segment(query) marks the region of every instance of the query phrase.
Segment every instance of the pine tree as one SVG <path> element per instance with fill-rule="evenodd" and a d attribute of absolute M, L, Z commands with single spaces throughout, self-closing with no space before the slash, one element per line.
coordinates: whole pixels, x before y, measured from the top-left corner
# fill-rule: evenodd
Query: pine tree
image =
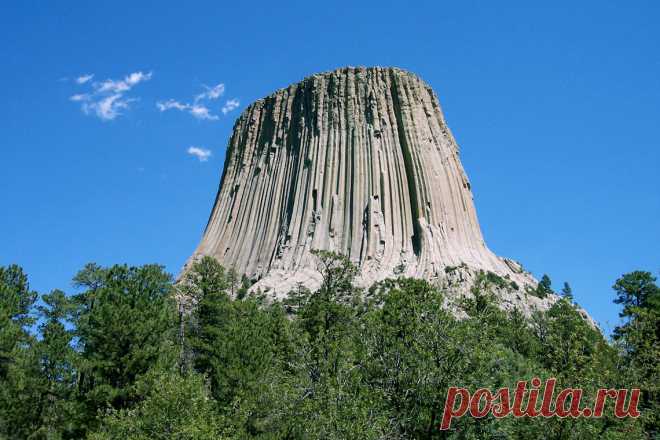
<path fill-rule="evenodd" d="M 21 344 L 29 342 L 31 338 L 27 328 L 34 322 L 31 312 L 37 296 L 36 292 L 30 290 L 27 276 L 19 266 L 13 265 L 6 267 L 0 267 L 0 381 L 6 378 L 9 366 L 13 361 L 15 349 Z"/>
<path fill-rule="evenodd" d="M 175 371 L 154 369 L 137 384 L 144 390 L 144 399 L 131 409 L 111 410 L 105 416 L 98 430 L 88 437 L 92 440 L 134 439 L 139 440 L 167 440 L 171 439 L 188 440 L 212 440 L 230 438 L 229 434 L 225 435 L 224 419 L 219 415 L 216 402 L 212 399 L 202 376 L 189 372 L 182 375 Z"/>
<path fill-rule="evenodd" d="M 602 337 L 579 313 L 574 305 L 565 297 L 556 302 L 544 315 L 542 320 L 538 322 L 537 331 L 543 334 L 541 345 L 540 359 L 547 368 L 570 377 L 580 374 L 584 369 L 589 367 L 591 357 L 594 353 L 597 343 Z"/>
<path fill-rule="evenodd" d="M 639 271 L 635 271 L 624 275 L 616 281 L 613 287 L 617 295 L 613 303 L 623 305 L 623 309 L 619 316 L 626 318 L 630 318 L 634 317 L 640 308 L 651 308 L 658 309 L 660 305 L 660 288 L 655 284 L 656 278 L 649 272 Z"/>
<path fill-rule="evenodd" d="M 267 305 L 260 296 L 248 293 L 231 295 L 232 281 L 236 279 L 231 273 L 226 272 L 216 260 L 206 257 L 191 266 L 186 276 L 186 291 L 196 294 L 196 302 L 187 319 L 187 331 L 188 345 L 191 349 L 192 364 L 196 372 L 209 378 L 210 392 L 216 401 L 221 412 L 232 414 L 234 427 L 241 432 L 257 433 L 263 431 L 274 416 L 269 401 L 282 397 L 272 393 L 277 387 L 277 378 L 289 370 L 288 358 L 294 350 L 289 329 L 290 324 L 280 304 Z"/>
<path fill-rule="evenodd" d="M 140 399 L 134 388 L 137 379 L 148 371 L 173 344 L 176 321 L 172 299 L 171 276 L 163 271 L 162 266 L 146 265 L 141 267 L 115 266 L 105 269 L 93 264 L 85 267 L 75 278 L 76 285 L 88 289 L 74 297 L 73 322 L 80 358 L 78 389 L 86 408 L 88 422 L 93 426 L 97 411 L 109 407 L 117 409 L 128 408 Z"/>
<path fill-rule="evenodd" d="M 36 367 L 38 363 L 33 348 L 36 340 L 28 328 L 34 323 L 33 310 L 37 294 L 30 289 L 27 276 L 19 266 L 12 265 L 7 267 L 0 267 L 0 438 L 26 438 L 38 425 L 38 415 L 35 409 L 39 399 L 38 384 L 39 375 Z"/>
<path fill-rule="evenodd" d="M 544 274 L 541 279 L 537 287 L 535 292 L 537 297 L 544 298 L 548 296 L 548 295 L 553 293 L 550 277 L 546 274 Z"/>
<path fill-rule="evenodd" d="M 74 438 L 80 435 L 78 419 L 80 409 L 76 402 L 75 395 L 77 354 L 72 347 L 73 331 L 66 328 L 65 323 L 70 316 L 72 309 L 71 303 L 62 291 L 55 290 L 50 293 L 41 297 L 43 304 L 38 307 L 43 323 L 38 327 L 42 338 L 34 347 L 38 364 L 36 371 L 39 377 L 39 390 L 40 396 L 37 409 L 39 419 L 37 428 L 34 435 L 35 438 Z"/>
<path fill-rule="evenodd" d="M 642 271 L 635 271 L 624 275 L 616 281 L 613 287 L 616 293 L 615 303 L 623 306 L 620 316 L 626 320 L 623 325 L 615 327 L 614 338 L 621 343 L 624 350 L 624 357 L 628 367 L 627 374 L 635 379 L 638 387 L 642 389 L 641 409 L 644 426 L 650 438 L 660 435 L 660 289 L 651 273 Z"/>

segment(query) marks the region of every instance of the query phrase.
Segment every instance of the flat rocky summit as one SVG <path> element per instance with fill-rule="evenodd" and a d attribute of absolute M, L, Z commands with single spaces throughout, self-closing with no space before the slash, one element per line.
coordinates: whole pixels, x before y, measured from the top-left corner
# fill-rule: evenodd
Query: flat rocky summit
<path fill-rule="evenodd" d="M 249 105 L 237 120 L 229 143 L 217 198 L 202 239 L 191 260 L 207 254 L 257 282 L 254 287 L 280 298 L 301 284 L 314 290 L 321 283 L 312 249 L 331 250 L 348 256 L 360 268 L 359 283 L 365 286 L 386 278 L 401 276 L 424 278 L 459 292 L 467 291 L 475 273 L 481 270 L 499 275 L 518 289 L 503 289 L 500 296 L 505 306 L 545 308 L 557 298 L 552 296 L 542 300 L 524 293 L 525 288 L 537 282 L 515 262 L 496 256 L 485 244 L 477 218 L 469 181 L 460 162 L 458 147 L 446 123 L 437 98 L 431 87 L 414 74 L 397 68 L 370 67 L 349 67 L 314 75 Z"/>

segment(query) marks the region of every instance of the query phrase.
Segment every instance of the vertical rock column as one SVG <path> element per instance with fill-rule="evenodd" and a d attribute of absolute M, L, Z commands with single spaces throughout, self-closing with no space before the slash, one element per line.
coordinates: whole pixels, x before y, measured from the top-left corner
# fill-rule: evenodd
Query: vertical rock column
<path fill-rule="evenodd" d="M 445 266 L 466 266 L 471 269 L 491 271 L 523 285 L 534 283 L 533 279 L 516 268 L 515 264 L 493 254 L 485 245 L 477 219 L 469 183 L 459 159 L 458 147 L 446 124 L 436 96 L 429 86 L 413 74 L 398 68 L 346 68 L 311 76 L 250 105 L 237 120 L 228 147 L 219 191 L 202 240 L 192 258 L 207 254 L 258 282 L 256 286 L 280 297 L 300 283 L 314 289 L 320 282 L 311 250 L 324 249 L 346 254 L 360 269 L 359 283 L 366 284 L 399 274 L 430 279 L 443 275 Z"/>

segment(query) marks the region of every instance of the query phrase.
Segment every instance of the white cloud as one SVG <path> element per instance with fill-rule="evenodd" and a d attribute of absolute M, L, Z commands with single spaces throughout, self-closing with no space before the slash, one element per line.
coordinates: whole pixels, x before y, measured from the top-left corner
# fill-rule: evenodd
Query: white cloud
<path fill-rule="evenodd" d="M 101 120 L 112 120 L 121 115 L 120 109 L 128 109 L 130 103 L 136 99 L 123 98 L 123 94 L 114 94 L 101 99 L 100 101 L 92 102 L 83 106 L 83 111 L 89 114 L 92 110 Z"/>
<path fill-rule="evenodd" d="M 207 149 L 192 146 L 188 148 L 187 153 L 196 157 L 200 162 L 204 162 L 208 161 L 209 157 L 212 156 L 212 151 Z"/>
<path fill-rule="evenodd" d="M 76 83 L 80 84 L 84 84 L 93 79 L 94 75 L 95 74 L 84 74 L 86 75 L 82 75 L 76 78 Z"/>
<path fill-rule="evenodd" d="M 163 102 L 157 102 L 156 105 L 158 109 L 162 112 L 172 109 L 181 111 L 185 111 L 189 113 L 198 119 L 215 120 L 219 119 L 217 115 L 211 114 L 210 109 L 204 105 L 200 104 L 192 104 L 182 103 L 175 100 L 170 100 Z"/>
<path fill-rule="evenodd" d="M 204 85 L 204 89 L 205 87 L 207 91 L 200 94 L 195 97 L 194 102 L 198 102 L 198 101 L 207 99 L 209 100 L 213 100 L 217 99 L 224 94 L 225 88 L 224 84 L 220 83 L 213 87 L 209 87 Z"/>
<path fill-rule="evenodd" d="M 169 100 L 165 102 L 157 102 L 156 105 L 158 109 L 162 112 L 171 109 L 176 109 L 181 111 L 186 110 L 190 107 L 186 104 L 184 104 L 174 100 Z"/>
<path fill-rule="evenodd" d="M 152 76 L 151 72 L 145 74 L 140 71 L 129 74 L 122 80 L 115 80 L 109 79 L 99 83 L 94 83 L 93 85 L 97 92 L 106 92 L 121 93 L 126 92 L 141 82 L 150 80 Z"/>
<path fill-rule="evenodd" d="M 240 104 L 239 100 L 235 99 L 231 99 L 231 100 L 226 101 L 224 105 L 221 110 L 223 114 L 227 115 L 226 114 L 234 110 L 240 106 Z"/>
<path fill-rule="evenodd" d="M 195 104 L 190 107 L 190 113 L 195 117 L 199 119 L 216 120 L 220 118 L 216 115 L 211 114 L 209 110 L 206 106 L 202 105 Z"/>
<path fill-rule="evenodd" d="M 91 91 L 87 93 L 83 93 L 74 95 L 69 98 L 72 101 L 81 103 L 81 109 L 86 114 L 93 114 L 103 120 L 112 120 L 123 114 L 121 110 L 126 110 L 130 108 L 130 104 L 139 99 L 135 98 L 127 97 L 126 93 L 141 82 L 148 81 L 152 76 L 152 72 L 146 73 L 139 71 L 130 74 L 119 80 L 107 79 L 103 81 L 91 83 Z M 79 84 L 85 84 L 91 81 L 94 76 L 91 74 L 79 76 L 75 81 Z"/>
<path fill-rule="evenodd" d="M 89 100 L 90 97 L 89 94 L 76 94 L 70 97 L 71 102 L 72 101 L 77 102 L 85 101 Z"/>
<path fill-rule="evenodd" d="M 207 120 L 218 120 L 219 116 L 212 113 L 206 102 L 216 100 L 225 94 L 225 86 L 223 82 L 211 87 L 204 85 L 205 91 L 194 96 L 192 103 L 181 102 L 173 99 L 157 102 L 156 105 L 161 112 L 174 109 L 175 110 L 186 112 L 198 119 Z M 221 110 L 225 114 L 237 107 L 239 103 L 236 99 L 227 102 Z M 228 109 L 225 109 L 229 103 Z"/>

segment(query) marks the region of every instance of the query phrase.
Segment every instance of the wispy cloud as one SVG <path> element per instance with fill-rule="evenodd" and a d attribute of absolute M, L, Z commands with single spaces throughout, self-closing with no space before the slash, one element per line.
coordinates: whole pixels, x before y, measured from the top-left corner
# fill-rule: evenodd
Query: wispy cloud
<path fill-rule="evenodd" d="M 183 104 L 177 101 L 173 100 L 169 100 L 165 102 L 157 102 L 156 106 L 161 112 L 164 111 L 171 109 L 175 109 L 183 111 L 184 110 L 188 109 L 189 106 L 187 104 Z"/>
<path fill-rule="evenodd" d="M 102 92 L 121 93 L 126 92 L 139 83 L 151 79 L 153 73 L 134 72 L 127 76 L 122 80 L 115 80 L 109 79 L 99 83 L 95 83 L 94 85 L 98 92 Z"/>
<path fill-rule="evenodd" d="M 139 99 L 125 96 L 127 92 L 140 83 L 151 79 L 152 72 L 146 73 L 139 71 L 130 74 L 121 79 L 116 80 L 112 79 L 107 79 L 103 81 L 91 83 L 91 90 L 87 93 L 82 93 L 76 94 L 70 97 L 71 102 L 81 102 L 81 110 L 86 114 L 93 114 L 103 120 L 113 120 L 122 114 L 122 110 L 126 110 L 130 108 L 130 104 Z M 95 75 L 92 74 L 80 75 L 76 80 L 77 83 L 82 85 L 91 81 Z"/>
<path fill-rule="evenodd" d="M 217 115 L 211 114 L 209 109 L 205 106 L 196 104 L 191 106 L 189 110 L 191 114 L 195 117 L 199 119 L 215 120 L 219 119 Z"/>
<path fill-rule="evenodd" d="M 206 162 L 212 155 L 212 151 L 207 149 L 202 148 L 193 146 L 192 146 L 188 148 L 187 153 L 195 157 L 201 162 Z"/>
<path fill-rule="evenodd" d="M 211 87 L 204 85 L 205 91 L 194 96 L 192 102 L 183 102 L 171 99 L 166 101 L 160 101 L 156 103 L 157 108 L 162 112 L 169 110 L 176 110 L 186 112 L 198 119 L 205 120 L 219 120 L 218 115 L 214 114 L 209 107 L 208 102 L 216 100 L 225 94 L 225 86 L 223 82 Z M 238 100 L 232 100 L 227 102 L 221 110 L 224 115 L 238 106 Z M 226 104 L 232 102 L 228 108 Z M 228 109 L 224 110 L 226 106 Z"/>
<path fill-rule="evenodd" d="M 206 99 L 213 100 L 217 99 L 223 95 L 225 90 L 225 85 L 221 83 L 213 87 L 203 86 L 207 91 L 195 96 L 195 102 Z"/>
<path fill-rule="evenodd" d="M 221 110 L 223 114 L 227 115 L 226 114 L 234 110 L 240 106 L 240 104 L 239 100 L 235 99 L 231 99 L 227 101 L 226 101 L 224 105 Z"/>
<path fill-rule="evenodd" d="M 71 95 L 70 100 L 76 102 L 87 101 L 90 97 L 90 95 L 88 94 L 76 94 L 72 96 Z"/>
<path fill-rule="evenodd" d="M 114 94 L 97 101 L 85 103 L 82 108 L 86 114 L 94 114 L 103 120 L 111 120 L 122 114 L 120 110 L 129 108 L 131 102 L 136 101 L 134 98 L 124 98 L 122 94 Z"/>
<path fill-rule="evenodd" d="M 93 79 L 94 75 L 92 74 L 84 74 L 86 75 L 82 75 L 76 78 L 76 83 L 80 84 L 84 84 Z"/>
<path fill-rule="evenodd" d="M 185 111 L 189 113 L 198 119 L 215 120 L 220 118 L 216 115 L 211 114 L 210 109 L 204 105 L 196 103 L 190 104 L 186 103 L 182 103 L 175 100 L 169 100 L 165 102 L 157 102 L 156 105 L 161 112 L 173 109 L 181 111 Z"/>

